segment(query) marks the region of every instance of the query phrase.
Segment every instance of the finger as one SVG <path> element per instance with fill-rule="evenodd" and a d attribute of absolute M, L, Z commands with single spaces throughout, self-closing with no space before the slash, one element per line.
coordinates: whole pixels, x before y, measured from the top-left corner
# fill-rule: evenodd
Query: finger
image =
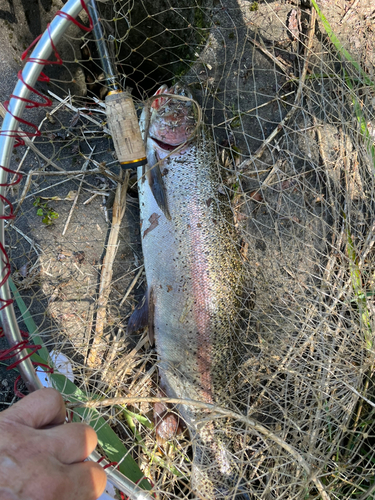
<path fill-rule="evenodd" d="M 60 461 L 65 464 L 71 464 L 84 461 L 95 448 L 97 444 L 97 436 L 95 431 L 88 425 L 84 423 L 69 423 L 69 424 L 57 426 L 53 428 L 40 430 L 40 436 L 44 443 L 44 446 L 48 447 L 48 451 Z"/>
<path fill-rule="evenodd" d="M 75 494 L 70 497 L 82 500 L 97 500 L 104 491 L 106 486 L 107 478 L 106 473 L 100 465 L 91 461 L 87 461 L 81 463 L 73 464 L 68 466 L 72 484 L 75 484 L 77 489 Z"/>
<path fill-rule="evenodd" d="M 62 424 L 65 420 L 65 405 L 62 397 L 60 393 L 54 389 L 50 388 L 43 388 L 32 393 L 22 399 L 4 412 L 1 417 L 16 422 L 38 429 L 48 425 L 57 425 Z"/>
<path fill-rule="evenodd" d="M 97 500 L 104 490 L 106 483 L 106 474 L 100 465 L 94 462 L 89 461 L 68 465 L 59 464 L 56 460 L 52 459 L 48 464 L 44 463 L 43 466 L 33 478 L 30 477 L 26 487 L 28 495 L 22 496 L 22 500 L 26 498 L 30 500 L 38 499 L 49 500 Z"/>

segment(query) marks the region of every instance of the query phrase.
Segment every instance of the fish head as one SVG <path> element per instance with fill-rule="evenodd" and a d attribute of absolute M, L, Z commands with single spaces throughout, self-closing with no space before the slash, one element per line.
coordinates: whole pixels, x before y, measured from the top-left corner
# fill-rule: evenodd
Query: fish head
<path fill-rule="evenodd" d="M 155 94 L 161 96 L 154 100 L 151 106 L 151 115 L 149 129 L 149 137 L 153 140 L 155 148 L 164 151 L 172 151 L 191 138 L 197 122 L 195 106 L 192 101 L 178 99 L 179 95 L 192 100 L 191 94 L 180 84 L 176 84 L 169 88 L 165 85 L 161 86 Z M 163 94 L 173 94 L 178 98 L 175 98 L 171 95 L 167 95 L 163 96 Z"/>

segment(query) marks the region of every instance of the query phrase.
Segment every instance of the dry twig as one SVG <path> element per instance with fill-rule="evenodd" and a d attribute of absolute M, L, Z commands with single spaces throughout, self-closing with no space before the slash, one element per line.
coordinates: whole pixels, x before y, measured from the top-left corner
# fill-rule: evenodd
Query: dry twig
<path fill-rule="evenodd" d="M 96 125 L 102 127 L 104 132 L 107 134 L 111 135 L 111 134 L 108 128 L 104 127 L 101 123 L 93 118 L 89 115 L 81 112 L 80 116 L 85 118 L 89 121 L 90 121 Z M 68 108 L 76 113 L 78 113 L 79 109 L 67 102 L 64 102 L 64 105 Z M 54 98 L 60 102 L 65 101 L 51 91 L 47 92 Z"/>
<path fill-rule="evenodd" d="M 100 355 L 106 321 L 106 311 L 110 293 L 113 270 L 113 264 L 116 254 L 118 246 L 118 236 L 122 219 L 125 212 L 126 204 L 126 197 L 130 173 L 127 169 L 125 176 L 124 182 L 117 185 L 116 193 L 113 208 L 112 225 L 108 241 L 106 254 L 104 258 L 102 266 L 98 301 L 97 304 L 97 311 L 94 337 L 90 353 L 88 357 L 88 365 L 93 368 L 101 364 L 101 359 Z"/>
<path fill-rule="evenodd" d="M 112 343 L 106 360 L 101 371 L 101 380 L 105 381 L 106 380 L 108 371 L 115 358 L 115 357 L 118 353 L 118 351 L 119 347 L 123 340 L 123 333 L 122 329 L 119 329 L 117 333 L 116 337 Z"/>
<path fill-rule="evenodd" d="M 283 63 L 268 50 L 265 46 L 249 36 L 246 38 L 256 47 L 260 50 L 276 64 L 283 72 L 287 77 L 294 78 L 294 76 L 291 70 L 291 64 L 287 65 Z"/>
<path fill-rule="evenodd" d="M 355 9 L 359 2 L 359 0 L 354 0 L 352 4 L 348 9 L 344 15 L 343 16 L 340 23 L 342 24 L 351 14 L 354 9 Z"/>
<path fill-rule="evenodd" d="M 257 111 L 260 109 L 270 105 L 275 102 L 277 102 L 281 100 L 284 100 L 289 96 L 295 93 L 294 89 L 293 91 L 292 91 L 280 96 L 280 95 L 262 104 L 240 113 L 230 118 L 225 120 L 217 125 L 217 127 L 224 125 L 227 123 L 231 122 L 240 117 L 244 115 L 248 115 L 253 112 Z"/>
<path fill-rule="evenodd" d="M 148 341 L 148 333 L 145 333 L 138 342 L 136 346 L 125 356 L 119 361 L 116 367 L 116 371 L 115 375 L 112 375 L 111 379 L 107 382 L 110 387 L 116 379 L 117 382 L 121 377 L 123 377 L 129 373 L 130 373 L 134 365 L 134 361 L 138 352 L 143 348 Z"/>
<path fill-rule="evenodd" d="M 134 278 L 124 296 L 121 301 L 119 305 L 119 307 L 122 307 L 123 304 L 131 292 L 138 280 L 142 273 L 144 269 L 144 265 L 143 265 L 139 268 L 138 272 Z"/>
<path fill-rule="evenodd" d="M 63 171 L 64 169 L 55 164 L 52 160 L 48 158 L 34 145 L 33 140 L 36 138 L 30 139 L 26 136 L 22 137 L 22 138 L 25 143 L 25 145 L 35 153 L 46 162 L 45 167 L 50 165 L 59 171 Z M 0 104 L 0 116 L 4 117 L 7 112 L 5 108 L 1 102 Z M 27 150 L 24 155 L 18 166 L 16 172 L 18 172 L 22 166 L 23 162 L 26 157 L 28 150 Z M 51 114 L 57 110 L 58 109 L 51 111 Z M 12 183 L 15 179 L 13 176 Z M 38 129 L 39 130 L 40 126 Z"/>
<path fill-rule="evenodd" d="M 77 203 L 84 179 L 84 176 L 82 176 L 80 183 L 78 187 L 77 192 L 75 197 L 71 208 L 62 233 L 62 236 L 64 236 L 68 228 L 69 224 L 70 221 Z M 95 150 L 95 146 L 90 152 L 89 157 L 84 163 L 82 167 L 82 174 L 86 171 L 92 155 Z"/>

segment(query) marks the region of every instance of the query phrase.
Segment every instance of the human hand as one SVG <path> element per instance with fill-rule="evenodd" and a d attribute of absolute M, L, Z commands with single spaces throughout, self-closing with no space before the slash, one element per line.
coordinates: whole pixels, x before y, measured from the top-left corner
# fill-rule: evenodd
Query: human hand
<path fill-rule="evenodd" d="M 106 474 L 99 464 L 89 461 L 83 462 L 96 447 L 97 439 L 95 431 L 85 423 L 70 423 L 65 425 L 65 405 L 59 392 L 53 389 L 40 389 L 21 400 L 8 409 L 0 413 L 0 500 L 96 500 L 104 490 L 106 483 Z"/>

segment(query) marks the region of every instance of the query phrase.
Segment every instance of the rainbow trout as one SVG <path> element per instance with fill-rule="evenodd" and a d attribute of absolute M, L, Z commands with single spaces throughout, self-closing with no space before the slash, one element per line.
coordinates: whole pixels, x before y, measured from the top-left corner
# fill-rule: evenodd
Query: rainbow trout
<path fill-rule="evenodd" d="M 154 340 L 158 356 L 161 387 L 168 397 L 186 399 L 220 405 L 229 399 L 229 391 L 233 391 L 233 375 L 236 369 L 236 346 L 238 342 L 235 326 L 238 321 L 241 286 L 241 260 L 233 240 L 233 221 L 228 199 L 219 193 L 220 180 L 213 142 L 202 125 L 195 137 L 179 150 L 173 151 L 190 138 L 196 126 L 196 108 L 191 101 L 183 101 L 162 94 L 188 95 L 179 84 L 169 89 L 164 85 L 157 92 L 161 97 L 153 101 L 148 124 L 144 110 L 140 123 L 143 135 L 147 134 L 147 150 L 148 166 L 138 168 L 141 234 L 148 290 L 144 301 L 135 311 L 129 321 L 128 330 L 133 331 L 148 324 L 150 335 Z M 180 403 L 178 409 L 189 431 L 193 446 L 192 487 L 199 497 L 207 499 L 236 498 L 233 488 L 236 483 L 236 468 L 225 431 L 219 424 L 201 420 L 208 415 L 204 409 Z"/>

